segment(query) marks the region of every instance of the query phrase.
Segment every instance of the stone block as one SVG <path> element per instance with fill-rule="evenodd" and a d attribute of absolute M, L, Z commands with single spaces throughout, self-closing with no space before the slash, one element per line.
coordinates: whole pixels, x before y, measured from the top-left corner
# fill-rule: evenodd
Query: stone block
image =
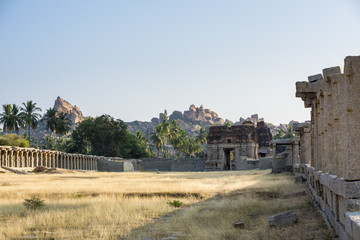
<path fill-rule="evenodd" d="M 323 76 L 325 81 L 329 81 L 330 79 L 328 78 L 332 75 L 341 73 L 341 68 L 338 66 L 334 67 L 332 67 L 323 69 Z"/>
<path fill-rule="evenodd" d="M 245 227 L 244 223 L 242 222 L 238 222 L 233 224 L 234 228 L 244 229 Z"/>
<path fill-rule="evenodd" d="M 297 216 L 294 210 L 290 210 L 279 214 L 268 217 L 268 222 L 269 226 L 277 226 L 282 227 L 280 226 L 285 226 L 293 224 L 297 222 Z"/>
<path fill-rule="evenodd" d="M 345 215 L 345 229 L 346 233 L 352 237 L 352 239 L 360 239 L 360 211 L 356 211 L 354 212 L 346 212 Z"/>
<path fill-rule="evenodd" d="M 317 75 L 312 75 L 308 77 L 308 81 L 312 83 L 313 82 L 315 82 L 323 79 L 323 78 L 322 74 L 315 74 Z"/>
<path fill-rule="evenodd" d="M 350 76 L 356 73 L 360 73 L 360 56 L 348 56 L 345 58 L 344 73 L 346 76 Z"/>

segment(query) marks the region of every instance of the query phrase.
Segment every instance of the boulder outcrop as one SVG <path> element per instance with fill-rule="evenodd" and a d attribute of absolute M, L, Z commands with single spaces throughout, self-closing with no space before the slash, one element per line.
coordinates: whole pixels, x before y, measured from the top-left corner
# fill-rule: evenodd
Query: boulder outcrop
<path fill-rule="evenodd" d="M 68 118 L 69 118 L 72 124 L 72 129 L 74 129 L 76 125 L 84 119 L 82 112 L 79 107 L 73 105 L 67 101 L 63 99 L 58 96 L 54 104 L 54 109 L 55 109 L 59 112 L 63 112 L 67 114 L 68 114 Z"/>

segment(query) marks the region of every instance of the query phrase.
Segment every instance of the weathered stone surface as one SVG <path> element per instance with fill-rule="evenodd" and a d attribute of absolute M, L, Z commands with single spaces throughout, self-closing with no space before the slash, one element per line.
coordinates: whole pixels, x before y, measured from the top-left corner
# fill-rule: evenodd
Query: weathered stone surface
<path fill-rule="evenodd" d="M 294 210 L 291 210 L 271 216 L 268 219 L 268 224 L 271 226 L 280 226 L 278 227 L 290 225 L 296 223 L 298 219 L 297 220 L 297 216 Z"/>
<path fill-rule="evenodd" d="M 309 164 L 304 165 L 303 174 L 307 177 L 309 189 L 314 199 L 320 207 L 323 216 L 335 230 L 340 239 L 360 239 L 360 196 L 360 167 L 359 163 L 360 155 L 358 143 L 360 136 L 360 56 L 350 56 L 345 58 L 344 72 L 342 75 L 340 67 L 334 67 L 323 69 L 323 78 L 319 75 L 309 77 L 309 82 L 296 82 L 296 96 L 302 98 L 306 107 L 311 108 L 311 121 L 308 127 L 301 127 L 297 130 L 300 135 L 301 147 L 308 148 L 300 151 L 301 164 L 305 162 L 310 158 Z"/>
<path fill-rule="evenodd" d="M 56 98 L 54 105 L 54 109 L 58 111 L 59 112 L 63 112 L 67 114 L 68 114 L 68 118 L 69 118 L 72 124 L 72 128 L 74 129 L 76 125 L 84 119 L 84 117 L 79 107 L 74 106 L 68 102 L 63 99 L 59 97 Z"/>
<path fill-rule="evenodd" d="M 318 74 L 316 75 L 312 75 L 308 77 L 308 81 L 311 82 L 315 82 L 323 79 L 323 78 L 322 74 Z"/>

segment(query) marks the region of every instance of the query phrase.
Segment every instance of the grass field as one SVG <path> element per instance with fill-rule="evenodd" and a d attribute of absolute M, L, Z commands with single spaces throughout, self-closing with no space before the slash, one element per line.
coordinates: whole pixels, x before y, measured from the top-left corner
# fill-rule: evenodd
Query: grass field
<path fill-rule="evenodd" d="M 130 239 L 159 238 L 173 236 L 179 239 L 212 239 L 216 240 L 227 239 L 331 239 L 328 229 L 312 204 L 309 195 L 285 199 L 284 195 L 306 190 L 305 183 L 295 183 L 294 178 L 291 174 L 272 174 L 264 170 L 251 171 L 205 172 L 159 172 L 107 173 L 101 172 L 19 175 L 8 173 L 0 173 L 0 239 Z M 268 228 L 267 217 L 294 208 L 299 219 L 297 224 L 283 228 Z M 23 206 L 24 199 L 37 197 L 45 201 L 44 208 L 37 210 L 28 210 Z M 184 204 L 179 208 L 170 206 L 167 201 L 179 200 Z M 245 222 L 245 229 L 234 229 L 232 224 L 239 221 Z"/>

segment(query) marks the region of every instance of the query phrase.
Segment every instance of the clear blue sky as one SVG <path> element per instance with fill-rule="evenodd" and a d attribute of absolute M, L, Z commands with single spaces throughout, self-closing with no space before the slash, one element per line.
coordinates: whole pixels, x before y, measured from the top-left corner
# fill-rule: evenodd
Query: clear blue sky
<path fill-rule="evenodd" d="M 323 68 L 339 65 L 343 68 L 343 59 L 348 55 L 360 55 L 360 2 L 355 0 L 249 1 L 209 0 L 153 1 L 149 0 L 119 1 L 97 1 L 63 0 L 55 1 L 0 0 L 0 104 L 13 103 L 21 104 L 27 100 L 33 100 L 44 110 L 53 106 L 55 98 L 59 96 L 80 107 L 85 115 L 96 116 L 106 113 L 126 121 L 147 120 L 166 109 L 170 113 L 174 110 L 185 110 L 192 104 L 204 106 L 233 121 L 257 113 L 270 123 L 286 123 L 292 120 L 303 121 L 310 118 L 309 111 L 303 108 L 303 102 L 295 97 L 295 81 L 307 81 L 307 76 L 320 73 Z"/>

